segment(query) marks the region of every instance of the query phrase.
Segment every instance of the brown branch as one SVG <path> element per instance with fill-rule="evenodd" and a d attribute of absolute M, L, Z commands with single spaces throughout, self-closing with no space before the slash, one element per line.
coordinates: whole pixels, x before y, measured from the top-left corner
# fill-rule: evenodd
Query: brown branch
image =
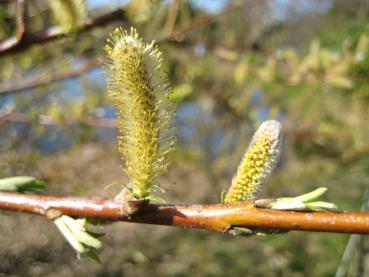
<path fill-rule="evenodd" d="M 0 43 L 0 57 L 8 54 L 18 52 L 26 49 L 30 46 L 36 44 L 40 44 L 53 41 L 64 37 L 68 35 L 63 31 L 62 27 L 58 26 L 52 26 L 45 30 L 35 32 L 31 33 L 24 33 L 23 38 L 24 39 L 18 40 L 16 35 L 1 42 Z M 87 20 L 84 24 L 80 27 L 78 32 L 84 32 L 94 28 L 103 26 L 117 20 L 127 20 L 125 12 L 123 8 L 118 9 L 113 11 L 95 18 Z"/>
<path fill-rule="evenodd" d="M 52 41 L 66 36 L 69 34 L 64 33 L 61 26 L 52 26 L 45 30 L 35 32 L 30 34 L 25 33 L 23 39 L 19 41 L 17 39 L 17 35 L 0 42 L 0 57 L 5 55 L 23 50 L 34 44 L 40 44 Z M 174 40 L 175 41 L 183 40 L 184 34 L 194 29 L 198 28 L 223 16 L 239 10 L 245 6 L 243 5 L 239 5 L 228 8 L 216 15 L 209 17 L 208 16 L 199 18 L 195 20 L 183 28 L 174 32 L 161 36 L 156 39 L 157 42 L 168 41 Z M 96 27 L 100 27 L 117 20 L 127 20 L 126 14 L 124 8 L 120 8 L 111 12 L 92 19 L 87 20 L 80 28 L 78 32 L 84 32 Z M 20 0 L 21 2 L 25 0 Z"/>
<path fill-rule="evenodd" d="M 58 197 L 35 195 L 29 195 L 13 193 L 0 193 L 0 209 L 37 214 L 46 216 L 50 210 L 57 210 L 66 215 L 116 221 L 121 221 L 202 229 L 212 231 L 232 234 L 232 228 L 237 227 L 253 229 L 310 231 L 327 232 L 369 234 L 369 213 L 359 212 L 305 212 L 283 211 L 256 208 L 251 200 L 239 203 L 231 204 L 199 205 L 160 205 L 139 201 L 130 201 L 129 205 L 134 206 L 135 213 L 130 216 L 125 215 L 120 202 L 114 200 L 99 198 L 86 198 Z"/>
<path fill-rule="evenodd" d="M 89 116 L 85 118 L 81 118 L 67 117 L 60 121 L 56 120 L 51 116 L 41 114 L 36 117 L 26 113 L 18 112 L 6 112 L 0 111 L 0 125 L 7 123 L 31 123 L 33 122 L 41 125 L 50 126 L 82 125 L 86 125 L 95 127 L 110 128 L 116 128 L 116 120 L 112 118 L 101 118 L 94 116 Z M 309 132 L 288 130 L 284 132 L 286 136 L 291 137 L 292 140 L 297 141 L 310 141 L 314 139 L 315 133 L 311 131 Z M 216 101 L 220 104 L 237 119 L 246 119 L 243 117 L 229 106 L 228 102 L 227 102 L 216 94 L 210 93 L 211 97 L 215 97 Z M 367 155 L 369 149 L 365 149 L 359 152 L 356 152 L 347 157 L 348 159 L 347 161 L 345 157 L 341 162 L 346 163 L 351 160 L 355 157 Z"/>
<path fill-rule="evenodd" d="M 95 68 L 100 65 L 98 59 L 92 59 L 75 68 L 64 71 L 57 72 L 49 74 L 44 74 L 36 76 L 32 76 L 27 78 L 22 79 L 21 81 L 4 83 L 0 87 L 0 96 L 3 96 L 9 94 L 36 87 L 52 82 L 61 80 L 69 78 L 75 78 L 83 75 L 91 70 Z"/>
<path fill-rule="evenodd" d="M 34 121 L 39 124 L 49 126 L 55 126 L 74 125 L 83 124 L 96 127 L 112 128 L 116 127 L 115 119 L 99 118 L 94 116 L 90 116 L 86 118 L 82 119 L 74 118 L 68 117 L 70 118 L 65 118 L 60 122 L 54 119 L 53 117 L 45 115 L 40 115 L 35 118 L 25 113 L 13 112 L 8 112 L 10 113 L 0 111 L 0 125 L 6 122 L 29 123 Z"/>

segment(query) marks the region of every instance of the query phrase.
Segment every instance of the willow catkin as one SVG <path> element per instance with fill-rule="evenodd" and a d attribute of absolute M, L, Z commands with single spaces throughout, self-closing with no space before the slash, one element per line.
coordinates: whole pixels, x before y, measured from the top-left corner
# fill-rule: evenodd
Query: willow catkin
<path fill-rule="evenodd" d="M 86 5 L 85 0 L 53 0 L 49 2 L 52 13 L 57 22 L 62 26 L 64 32 L 68 33 L 77 30 L 83 23 L 86 19 L 87 15 Z"/>
<path fill-rule="evenodd" d="M 109 58 L 107 78 L 109 95 L 116 108 L 117 119 L 119 151 L 125 160 L 125 170 L 130 179 L 133 186 L 133 193 L 136 198 L 144 198 L 149 196 L 156 179 L 167 170 L 176 141 L 174 134 L 174 124 L 175 108 L 169 97 L 172 91 L 162 64 L 162 54 L 152 42 L 148 44 L 143 42 L 133 27 L 129 32 L 117 28 L 113 33 L 105 48 L 107 54 Z"/>
<path fill-rule="evenodd" d="M 249 147 L 246 152 L 239 166 L 236 174 L 232 181 L 232 183 L 224 199 L 224 203 L 229 203 L 243 201 L 247 199 L 252 198 L 254 194 L 263 182 L 269 175 L 277 163 L 280 151 L 280 147 L 282 138 L 281 131 L 281 127 L 280 123 L 274 120 L 270 120 L 262 123 L 261 125 L 255 133 Z"/>

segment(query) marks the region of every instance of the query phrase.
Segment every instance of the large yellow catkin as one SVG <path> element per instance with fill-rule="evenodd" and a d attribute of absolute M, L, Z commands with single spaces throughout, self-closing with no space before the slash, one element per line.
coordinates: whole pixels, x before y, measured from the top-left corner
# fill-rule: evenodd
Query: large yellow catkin
<path fill-rule="evenodd" d="M 254 135 L 249 147 L 245 154 L 245 155 L 239 166 L 236 174 L 232 181 L 232 183 L 223 201 L 227 203 L 237 202 L 252 198 L 255 193 L 265 179 L 271 172 L 275 166 L 278 160 L 282 138 L 280 123 L 274 120 L 270 120 L 262 123 Z"/>
<path fill-rule="evenodd" d="M 176 141 L 174 134 L 174 123 L 175 107 L 169 97 L 172 91 L 162 64 L 162 55 L 153 42 L 148 44 L 143 42 L 133 27 L 129 32 L 117 28 L 113 33 L 105 48 L 109 59 L 107 74 L 108 92 L 116 108 L 117 119 L 119 151 L 125 160 L 125 171 L 130 178 L 134 197 L 139 198 L 145 198 L 149 196 L 155 183 L 156 178 L 161 175 L 167 170 Z"/>
<path fill-rule="evenodd" d="M 87 15 L 85 0 L 53 0 L 49 2 L 52 13 L 57 22 L 62 26 L 64 32 L 68 33 L 77 30 L 86 19 Z"/>

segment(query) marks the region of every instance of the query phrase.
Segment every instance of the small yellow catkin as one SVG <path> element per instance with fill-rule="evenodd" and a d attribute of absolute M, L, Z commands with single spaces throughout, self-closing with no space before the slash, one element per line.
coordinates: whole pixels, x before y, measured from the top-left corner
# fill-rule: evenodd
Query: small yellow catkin
<path fill-rule="evenodd" d="M 172 91 L 168 81 L 166 73 L 162 65 L 162 55 L 153 42 L 148 44 L 143 42 L 133 27 L 129 32 L 117 28 L 112 34 L 105 49 L 110 60 L 107 65 L 107 80 L 109 96 L 116 107 L 119 151 L 125 160 L 125 170 L 131 181 L 134 198 L 147 198 L 151 192 L 156 179 L 166 171 L 170 163 L 170 159 L 176 143 L 176 139 L 174 135 L 174 125 L 175 107 L 169 96 Z"/>
<path fill-rule="evenodd" d="M 280 123 L 274 120 L 270 120 L 262 123 L 261 125 L 255 133 L 248 149 L 246 152 L 244 157 L 239 166 L 236 174 L 232 181 L 232 183 L 223 201 L 225 203 L 240 202 L 252 198 L 254 194 L 263 182 L 269 175 L 275 166 L 278 160 L 282 138 Z"/>
<path fill-rule="evenodd" d="M 68 33 L 77 30 L 85 20 L 87 16 L 87 13 L 85 0 L 53 0 L 49 2 L 52 13 L 57 22 L 62 26 L 64 32 Z"/>

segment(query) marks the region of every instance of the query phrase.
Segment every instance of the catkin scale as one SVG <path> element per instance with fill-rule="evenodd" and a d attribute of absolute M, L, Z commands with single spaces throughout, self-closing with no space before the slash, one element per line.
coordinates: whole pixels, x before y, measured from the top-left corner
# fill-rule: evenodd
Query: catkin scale
<path fill-rule="evenodd" d="M 249 147 L 246 152 L 238 168 L 237 172 L 232 181 L 232 183 L 224 199 L 224 203 L 240 202 L 253 197 L 254 194 L 263 182 L 269 175 L 277 163 L 280 151 L 282 136 L 280 123 L 274 120 L 264 121 L 254 135 Z"/>
<path fill-rule="evenodd" d="M 153 43 L 145 44 L 132 27 L 130 33 L 117 28 L 113 33 L 112 37 L 105 49 L 110 59 L 107 68 L 107 79 L 109 95 L 116 107 L 119 151 L 125 159 L 125 170 L 130 179 L 133 186 L 133 193 L 136 198 L 144 198 L 149 196 L 156 179 L 167 170 L 176 141 L 174 134 L 174 120 L 175 108 L 169 97 L 171 89 L 162 65 L 162 54 Z"/>

